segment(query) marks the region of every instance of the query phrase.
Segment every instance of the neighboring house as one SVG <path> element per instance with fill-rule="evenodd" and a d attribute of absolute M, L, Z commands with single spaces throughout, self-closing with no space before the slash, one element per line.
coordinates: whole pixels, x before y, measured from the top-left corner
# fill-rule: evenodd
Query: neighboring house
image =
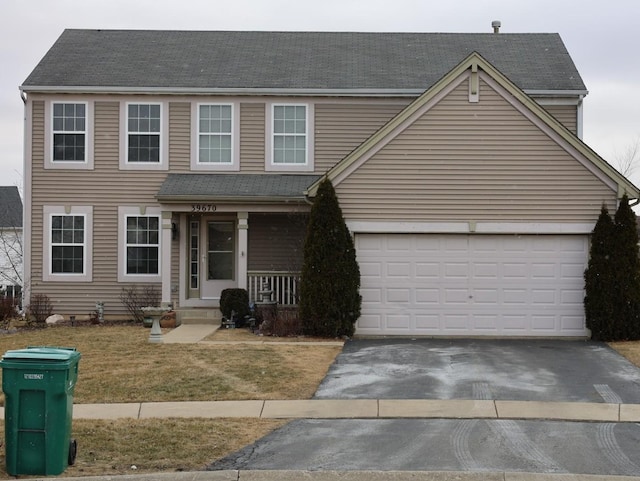
<path fill-rule="evenodd" d="M 279 303 L 295 303 L 306 219 L 321 176 L 328 176 L 334 185 L 349 228 L 354 236 L 362 277 L 363 314 L 357 325 L 358 334 L 403 335 L 585 336 L 583 273 L 588 261 L 589 237 L 604 202 L 611 212 L 624 192 L 636 200 L 640 191 L 581 141 L 582 107 L 587 90 L 558 34 L 499 34 L 130 31 L 66 30 L 21 86 L 26 108 L 25 200 L 26 204 L 25 268 L 31 293 L 47 293 L 59 314 L 85 315 L 103 300 L 107 317 L 125 314 L 119 292 L 132 285 L 157 285 L 164 300 L 183 308 L 216 307 L 223 288 L 246 287 L 255 301 L 261 289 L 272 289 Z"/>
<path fill-rule="evenodd" d="M 23 274 L 23 206 L 17 186 L 0 186 L 0 297 L 11 297 L 20 302 L 21 295 Z"/>

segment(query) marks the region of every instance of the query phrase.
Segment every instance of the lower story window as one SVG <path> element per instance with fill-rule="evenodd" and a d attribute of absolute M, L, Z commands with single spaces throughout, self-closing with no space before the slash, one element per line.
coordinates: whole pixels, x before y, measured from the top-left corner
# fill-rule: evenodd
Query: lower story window
<path fill-rule="evenodd" d="M 127 216 L 126 221 L 126 274 L 159 274 L 159 256 L 160 220 L 159 216 Z"/>
<path fill-rule="evenodd" d="M 84 274 L 85 240 L 85 219 L 84 215 L 53 215 L 51 219 L 51 274 Z"/>

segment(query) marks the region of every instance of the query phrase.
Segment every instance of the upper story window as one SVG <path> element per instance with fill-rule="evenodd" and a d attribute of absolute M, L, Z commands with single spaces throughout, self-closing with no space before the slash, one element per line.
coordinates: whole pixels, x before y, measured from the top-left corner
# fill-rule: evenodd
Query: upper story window
<path fill-rule="evenodd" d="M 130 163 L 154 163 L 159 164 L 161 160 L 161 104 L 127 104 L 127 161 Z"/>
<path fill-rule="evenodd" d="M 302 105 L 274 105 L 273 110 L 273 164 L 305 164 L 307 159 L 307 123 L 306 106 Z"/>
<path fill-rule="evenodd" d="M 238 102 L 219 103 L 215 102 L 199 103 L 193 102 L 191 108 L 191 120 L 192 126 L 191 139 L 192 143 L 191 156 L 191 169 L 205 171 L 238 171 L 240 167 L 239 154 L 240 150 L 239 139 L 239 106 Z"/>
<path fill-rule="evenodd" d="M 52 124 L 53 130 L 53 151 L 52 158 L 53 162 L 85 162 L 86 158 L 86 150 L 87 137 L 86 133 L 87 121 L 87 107 L 85 103 L 53 103 L 53 120 Z"/>
<path fill-rule="evenodd" d="M 44 141 L 45 145 L 44 168 L 49 169 L 66 169 L 85 170 L 93 168 L 93 102 L 64 99 L 53 99 L 45 102 L 45 134 Z"/>
<path fill-rule="evenodd" d="M 267 127 L 269 134 L 266 139 L 267 159 L 266 170 L 289 171 L 313 171 L 313 128 L 312 124 L 313 112 L 313 105 L 303 104 L 271 104 L 268 112 Z"/>
<path fill-rule="evenodd" d="M 199 137 L 198 138 L 198 162 L 206 164 L 232 164 L 232 105 L 199 105 L 198 122 Z"/>

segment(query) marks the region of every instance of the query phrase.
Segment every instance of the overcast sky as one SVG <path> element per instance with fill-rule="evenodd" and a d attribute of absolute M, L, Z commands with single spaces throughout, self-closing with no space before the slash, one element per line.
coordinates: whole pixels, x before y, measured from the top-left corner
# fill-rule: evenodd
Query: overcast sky
<path fill-rule="evenodd" d="M 18 185 L 22 184 L 23 130 L 23 105 L 18 88 L 65 28 L 117 29 L 255 30 L 446 32 L 491 32 L 491 20 L 501 20 L 503 33 L 554 32 L 561 35 L 589 91 L 584 103 L 584 141 L 608 161 L 615 164 L 614 157 L 640 137 L 640 58 L 640 0 L 592 0 L 572 1 L 550 0 L 451 0 L 438 2 L 430 0 L 0 0 L 0 185 Z M 640 171 L 631 178 L 640 185 Z"/>

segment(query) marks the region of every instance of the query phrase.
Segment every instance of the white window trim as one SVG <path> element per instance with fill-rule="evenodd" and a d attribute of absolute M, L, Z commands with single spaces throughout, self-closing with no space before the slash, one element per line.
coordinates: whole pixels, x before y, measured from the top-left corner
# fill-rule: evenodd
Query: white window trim
<path fill-rule="evenodd" d="M 45 102 L 44 125 L 45 130 L 44 141 L 45 145 L 44 164 L 44 169 L 92 170 L 94 167 L 94 106 L 93 102 L 86 101 L 67 98 L 53 98 Z M 53 104 L 81 104 L 85 105 L 85 161 L 53 161 Z"/>
<path fill-rule="evenodd" d="M 193 146 L 191 150 L 191 170 L 196 171 L 240 171 L 240 123 L 239 106 L 238 102 L 193 102 L 191 106 L 191 145 Z M 231 106 L 232 114 L 232 127 L 231 134 L 232 140 L 231 163 L 226 164 L 206 163 L 199 162 L 199 141 L 200 137 L 199 124 L 199 112 L 200 106 L 207 106 L 209 105 L 216 105 Z"/>
<path fill-rule="evenodd" d="M 157 207 L 131 206 L 120 206 L 118 209 L 118 282 L 137 282 L 141 283 L 148 282 L 161 282 L 162 278 L 162 224 L 161 208 Z M 158 264 L 158 274 L 127 274 L 126 229 L 126 218 L 130 216 L 143 217 L 158 217 L 159 223 Z"/>
<path fill-rule="evenodd" d="M 294 103 L 268 102 L 265 106 L 265 127 L 266 132 L 265 141 L 265 171 L 293 172 L 295 171 L 310 172 L 314 171 L 314 147 L 315 143 L 314 138 L 314 120 L 315 115 L 314 110 L 314 105 L 309 103 Z M 273 162 L 274 114 L 275 107 L 281 106 L 306 106 L 306 163 L 302 164 L 277 164 Z"/>
<path fill-rule="evenodd" d="M 43 281 L 74 282 L 92 282 L 93 246 L 93 206 L 63 206 L 45 205 L 43 208 L 43 262 L 42 277 Z M 51 241 L 51 236 L 52 216 L 63 215 L 83 216 L 85 219 L 84 245 L 83 274 L 55 273 L 51 273 L 52 246 Z"/>
<path fill-rule="evenodd" d="M 168 141 L 169 123 L 168 106 L 167 102 L 160 101 L 152 99 L 141 98 L 120 102 L 120 162 L 119 164 L 120 170 L 136 170 L 140 171 L 159 170 L 168 170 Z M 128 157 L 128 142 L 129 138 L 128 123 L 128 105 L 139 105 L 141 104 L 148 105 L 160 105 L 160 150 L 158 163 L 144 162 L 129 162 Z"/>

